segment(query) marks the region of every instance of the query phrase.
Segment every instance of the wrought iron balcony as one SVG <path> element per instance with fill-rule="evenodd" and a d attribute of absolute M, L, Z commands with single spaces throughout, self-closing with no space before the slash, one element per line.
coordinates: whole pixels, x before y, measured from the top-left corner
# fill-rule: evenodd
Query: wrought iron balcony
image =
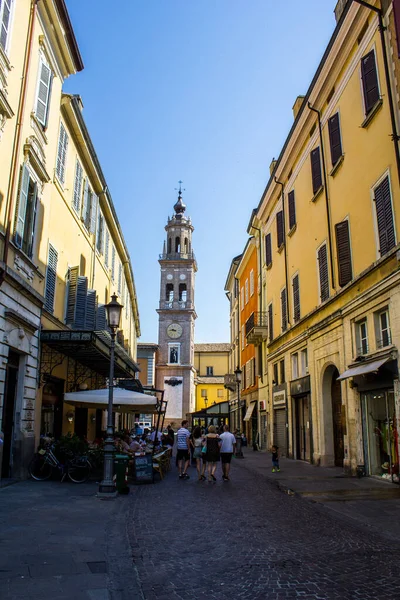
<path fill-rule="evenodd" d="M 252 314 L 246 322 L 245 327 L 245 331 L 247 342 L 254 345 L 258 345 L 267 340 L 268 336 L 268 312 L 253 312 Z"/>

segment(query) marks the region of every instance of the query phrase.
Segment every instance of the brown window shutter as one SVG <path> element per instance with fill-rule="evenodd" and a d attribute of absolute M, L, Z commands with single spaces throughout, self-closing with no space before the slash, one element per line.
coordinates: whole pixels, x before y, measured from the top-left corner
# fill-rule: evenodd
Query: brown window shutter
<path fill-rule="evenodd" d="M 282 332 L 286 331 L 287 327 L 287 299 L 286 288 L 284 288 L 281 292 L 281 307 L 282 327 Z"/>
<path fill-rule="evenodd" d="M 291 230 L 296 224 L 296 219 L 295 198 L 295 193 L 293 189 L 288 195 L 289 218 L 289 230 Z"/>
<path fill-rule="evenodd" d="M 299 277 L 297 274 L 293 279 L 293 302 L 294 318 L 294 322 L 297 322 L 300 318 L 300 302 L 299 281 Z"/>
<path fill-rule="evenodd" d="M 395 234 L 391 199 L 389 179 L 387 176 L 380 185 L 374 190 L 378 230 L 380 248 L 378 249 L 382 257 L 385 254 L 395 246 Z"/>
<path fill-rule="evenodd" d="M 329 298 L 329 281 L 328 270 L 327 251 L 327 247 L 325 243 L 318 251 L 318 262 L 320 285 L 320 297 L 322 302 Z"/>
<path fill-rule="evenodd" d="M 364 98 L 364 102 L 366 114 L 368 114 L 380 98 L 379 91 L 378 80 L 374 50 L 372 50 L 361 59 L 361 67 Z"/>
<path fill-rule="evenodd" d="M 343 287 L 352 280 L 352 272 L 351 249 L 350 245 L 349 222 L 346 220 L 335 225 L 337 250 L 339 277 L 339 285 Z"/>
<path fill-rule="evenodd" d="M 272 249 L 271 238 L 271 234 L 267 234 L 265 238 L 266 254 L 266 263 L 267 267 L 271 265 L 272 263 Z"/>
<path fill-rule="evenodd" d="M 284 242 L 284 230 L 283 215 L 283 211 L 279 211 L 276 216 L 277 234 L 277 245 L 279 249 L 283 244 Z"/>
<path fill-rule="evenodd" d="M 269 337 L 269 341 L 272 341 L 274 336 L 273 335 L 273 308 L 271 303 L 268 308 L 268 319 Z"/>
<path fill-rule="evenodd" d="M 340 129 L 339 113 L 335 113 L 329 120 L 328 123 L 331 155 L 332 165 L 333 166 L 336 164 L 342 155 L 342 147 Z"/>
<path fill-rule="evenodd" d="M 322 184 L 321 164 L 320 155 L 320 148 L 318 147 L 311 152 L 311 163 L 312 175 L 313 193 L 315 194 L 321 188 Z"/>

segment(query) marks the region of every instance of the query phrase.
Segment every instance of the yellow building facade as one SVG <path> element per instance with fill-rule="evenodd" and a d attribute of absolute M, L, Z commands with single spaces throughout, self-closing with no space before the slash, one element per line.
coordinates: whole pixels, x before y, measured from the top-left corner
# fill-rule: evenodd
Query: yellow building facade
<path fill-rule="evenodd" d="M 0 18 L 3 33 L 0 44 L 0 195 L 2 200 L 0 204 L 0 317 L 2 365 L 0 371 L 0 413 L 2 437 L 1 473 L 3 477 L 23 477 L 41 434 L 60 435 L 71 430 L 92 440 L 102 427 L 102 416 L 94 411 L 69 407 L 63 401 L 63 392 L 104 386 L 110 345 L 104 306 L 115 291 L 124 307 L 117 342 L 116 377 L 133 377 L 136 372 L 136 340 L 140 330 L 135 287 L 130 259 L 108 188 L 82 115 L 83 106 L 80 97 L 62 93 L 64 79 L 84 68 L 64 0 L 20 1 L 8 0 L 1 3 Z"/>
<path fill-rule="evenodd" d="M 400 309 L 398 240 L 400 223 L 399 152 L 397 139 L 398 117 L 391 90 L 394 66 L 388 46 L 390 41 L 379 26 L 389 16 L 351 1 L 338 3 L 337 26 L 306 95 L 298 98 L 294 106 L 295 121 L 278 159 L 272 166 L 272 175 L 250 223 L 249 233 L 254 226 L 263 250 L 262 280 L 264 292 L 262 309 L 268 319 L 268 338 L 263 344 L 266 377 L 259 391 L 267 397 L 267 438 L 290 457 L 323 465 L 333 465 L 398 481 L 399 451 L 397 423 L 400 413 L 398 382 L 399 313 Z"/>
<path fill-rule="evenodd" d="M 218 343 L 211 343 L 207 344 L 194 344 L 194 366 L 196 370 L 195 382 L 196 394 L 196 412 L 210 407 L 215 404 L 226 402 L 228 398 L 227 391 L 224 386 L 224 377 L 229 368 L 229 362 L 230 344 Z"/>

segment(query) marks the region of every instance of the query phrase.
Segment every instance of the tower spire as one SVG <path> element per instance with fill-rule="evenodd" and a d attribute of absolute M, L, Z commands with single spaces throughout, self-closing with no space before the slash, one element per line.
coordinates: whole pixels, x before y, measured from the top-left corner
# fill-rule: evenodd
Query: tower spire
<path fill-rule="evenodd" d="M 178 199 L 173 208 L 176 214 L 177 218 L 181 218 L 186 209 L 186 205 L 183 203 L 182 198 L 182 187 L 181 187 L 183 182 L 180 180 L 177 182 L 179 183 L 178 198 Z"/>

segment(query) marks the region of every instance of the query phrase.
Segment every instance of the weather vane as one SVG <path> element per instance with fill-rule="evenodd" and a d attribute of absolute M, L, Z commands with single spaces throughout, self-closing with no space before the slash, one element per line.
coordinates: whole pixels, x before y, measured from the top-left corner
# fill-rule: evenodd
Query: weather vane
<path fill-rule="evenodd" d="M 183 190 L 182 189 L 181 184 L 182 186 L 183 181 L 181 180 L 178 181 L 179 187 L 179 191 L 177 188 L 173 188 L 178 191 L 178 197 L 180 198 L 182 194 L 183 193 L 181 192 L 186 190 L 185 189 L 184 187 Z"/>

